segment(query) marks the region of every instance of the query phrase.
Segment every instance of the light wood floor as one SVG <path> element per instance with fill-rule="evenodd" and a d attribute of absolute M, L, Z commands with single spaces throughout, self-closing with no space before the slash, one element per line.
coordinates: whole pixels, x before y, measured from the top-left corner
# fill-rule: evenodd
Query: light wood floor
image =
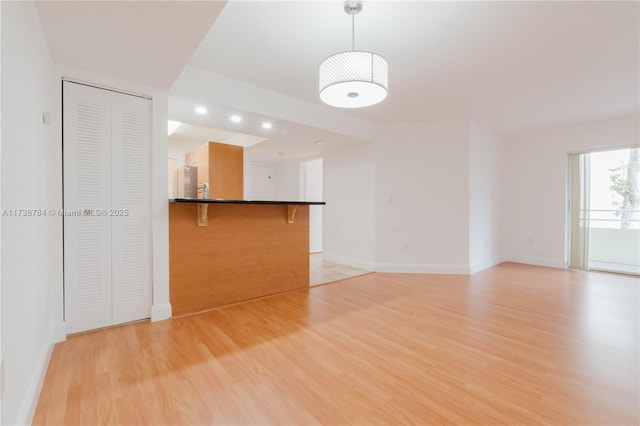
<path fill-rule="evenodd" d="M 609 274 L 572 272 L 513 264 L 504 264 L 470 276 L 402 274 L 372 274 L 192 316 L 154 323 L 141 323 L 74 336 L 55 347 L 33 424 L 93 425 L 98 424 L 289 424 L 463 424 L 470 425 L 519 424 L 606 425 L 639 423 L 639 281 L 635 278 Z"/>

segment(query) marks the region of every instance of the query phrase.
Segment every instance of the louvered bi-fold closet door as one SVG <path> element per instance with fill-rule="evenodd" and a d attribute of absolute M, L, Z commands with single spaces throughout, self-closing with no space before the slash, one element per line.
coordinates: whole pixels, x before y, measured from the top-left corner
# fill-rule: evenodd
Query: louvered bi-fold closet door
<path fill-rule="evenodd" d="M 64 87 L 63 117 L 64 219 L 64 251 L 65 319 L 68 334 L 112 325 L 112 301 L 111 218 L 107 216 L 89 214 L 111 206 L 111 92 L 65 82 Z"/>
<path fill-rule="evenodd" d="M 65 295 L 65 318 L 68 334 L 150 317 L 151 301 L 151 247 L 150 222 L 150 130 L 151 102 L 146 99 L 68 82 L 64 82 L 64 135 L 64 206 L 67 214 L 64 221 Z M 68 213 L 79 212 L 77 216 Z"/>
<path fill-rule="evenodd" d="M 152 294 L 151 261 L 150 166 L 150 131 L 151 101 L 143 98 L 113 93 L 112 98 L 112 218 L 112 235 L 113 323 L 118 324 L 150 317 L 151 298 Z"/>

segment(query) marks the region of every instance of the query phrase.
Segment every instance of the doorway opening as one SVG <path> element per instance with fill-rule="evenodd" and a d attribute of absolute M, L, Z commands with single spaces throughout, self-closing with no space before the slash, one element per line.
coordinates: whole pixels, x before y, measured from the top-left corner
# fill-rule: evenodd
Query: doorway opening
<path fill-rule="evenodd" d="M 323 200 L 323 158 L 302 162 L 300 166 L 301 183 L 301 198 L 305 201 L 319 201 Z M 310 244 L 309 251 L 313 254 L 322 252 L 322 237 L 323 229 L 322 206 L 317 206 L 311 205 L 309 213 L 309 237 Z"/>
<path fill-rule="evenodd" d="M 324 259 L 322 254 L 323 246 L 323 210 L 324 206 L 317 206 L 311 205 L 309 213 L 309 219 L 310 282 L 311 287 L 341 280 L 369 273 L 369 271 L 337 263 Z M 325 200 L 323 190 L 323 160 L 321 158 L 300 163 L 301 191 L 301 199 L 307 201 L 321 201 Z"/>
<path fill-rule="evenodd" d="M 582 153 L 570 154 L 570 228 L 570 243 L 569 264 L 572 269 L 585 270 L 595 270 L 640 275 L 640 147 Z"/>

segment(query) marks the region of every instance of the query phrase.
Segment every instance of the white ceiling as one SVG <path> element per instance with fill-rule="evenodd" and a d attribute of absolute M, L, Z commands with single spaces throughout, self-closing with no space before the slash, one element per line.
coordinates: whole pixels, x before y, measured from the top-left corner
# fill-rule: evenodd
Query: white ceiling
<path fill-rule="evenodd" d="M 278 162 L 310 158 L 331 150 L 341 149 L 368 142 L 362 139 L 282 119 L 278 119 L 262 114 L 243 111 L 220 105 L 216 106 L 206 103 L 207 113 L 202 115 L 195 112 L 195 107 L 204 106 L 203 102 L 185 96 L 171 95 L 169 102 L 169 118 L 184 123 L 169 138 L 169 142 L 176 149 L 179 145 L 190 146 L 194 143 L 202 144 L 208 141 L 215 141 L 235 145 L 245 146 L 246 152 L 253 162 Z M 237 123 L 230 120 L 231 115 L 242 115 L 242 121 Z M 264 122 L 272 123 L 272 128 L 268 129 L 261 128 Z"/>
<path fill-rule="evenodd" d="M 157 88 L 169 89 L 224 6 L 223 1 L 37 1 L 37 7 L 41 21 L 54 62 L 96 73 Z"/>
<path fill-rule="evenodd" d="M 205 127 L 186 123 L 182 123 L 169 137 L 169 143 L 196 143 L 203 144 L 209 141 L 215 141 L 238 146 L 242 146 L 246 148 L 265 141 L 267 138 L 243 134 L 236 131 L 227 131 L 216 128 Z"/>
<path fill-rule="evenodd" d="M 323 152 L 365 142 L 378 123 L 455 120 L 474 121 L 501 133 L 516 132 L 640 112 L 640 2 L 613 2 L 385 1 L 365 0 L 363 12 L 356 16 L 356 49 L 374 51 L 386 57 L 390 66 L 389 97 L 380 104 L 357 110 L 342 110 L 325 105 L 318 99 L 318 66 L 327 56 L 350 48 L 351 20 L 342 10 L 342 1 L 231 1 L 76 1 L 38 1 L 37 6 L 54 62 L 170 91 L 169 118 L 202 127 L 218 129 L 216 139 L 224 138 L 227 143 L 249 144 L 265 139 L 249 149 L 257 156 L 275 161 L 316 156 Z M 199 104 L 205 104 L 212 112 L 206 117 L 197 117 L 192 109 Z M 246 119 L 239 125 L 229 124 L 229 115 L 238 113 Z M 275 123 L 269 132 L 259 126 L 265 120 Z M 181 138 L 187 142 L 190 137 L 185 126 Z M 325 145 L 312 143 L 318 140 L 329 142 Z"/>
<path fill-rule="evenodd" d="M 374 51 L 386 57 L 390 65 L 389 97 L 376 106 L 345 112 L 357 117 L 377 122 L 472 120 L 500 132 L 514 132 L 639 112 L 639 64 L 640 2 L 484 2 L 364 1 L 364 11 L 355 17 L 356 49 Z M 229 1 L 190 61 L 192 65 L 319 105 L 317 89 L 318 67 L 322 60 L 333 53 L 350 49 L 351 22 L 340 1 Z"/>

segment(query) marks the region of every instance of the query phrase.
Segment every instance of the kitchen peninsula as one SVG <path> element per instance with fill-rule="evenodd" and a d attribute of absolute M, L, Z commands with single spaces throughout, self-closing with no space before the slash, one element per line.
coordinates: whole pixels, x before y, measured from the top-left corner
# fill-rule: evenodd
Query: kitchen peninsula
<path fill-rule="evenodd" d="M 169 208 L 170 270 L 170 298 L 174 315 L 184 315 L 256 298 L 288 291 L 309 287 L 309 205 L 324 205 L 324 202 L 284 201 L 260 201 L 217 199 L 182 199 L 170 200 Z"/>
<path fill-rule="evenodd" d="M 178 194 L 170 195 L 169 212 L 169 241 L 170 299 L 174 316 L 190 314 L 230 304 L 297 289 L 309 288 L 309 204 L 324 205 L 324 202 L 285 201 L 260 201 L 244 200 L 244 147 L 210 141 L 185 154 L 184 163 L 190 170 L 189 186 L 192 198 L 180 198 Z"/>

